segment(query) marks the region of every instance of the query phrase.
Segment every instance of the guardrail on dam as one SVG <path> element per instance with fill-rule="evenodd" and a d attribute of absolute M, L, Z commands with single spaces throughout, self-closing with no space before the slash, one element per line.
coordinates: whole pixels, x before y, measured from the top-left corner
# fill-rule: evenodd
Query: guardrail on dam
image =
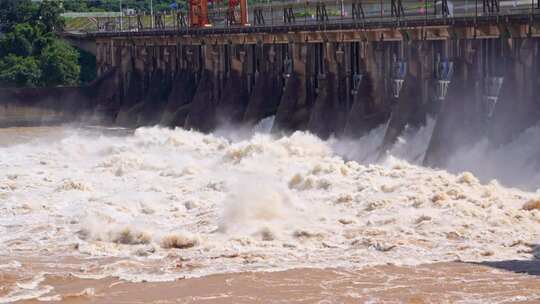
<path fill-rule="evenodd" d="M 107 74 L 113 83 L 96 103 L 118 124 L 132 126 L 152 125 L 181 126 L 209 132 L 221 124 L 253 124 L 266 117 L 275 116 L 274 130 L 308 130 L 324 138 L 331 136 L 360 137 L 381 124 L 389 124 L 380 153 L 390 148 L 405 128 L 419 128 L 430 115 L 438 118 L 424 162 L 429 165 L 443 165 L 446 156 L 459 146 L 487 136 L 494 145 L 503 143 L 538 121 L 540 80 L 538 72 L 540 65 L 539 42 L 540 31 L 538 1 L 395 1 L 354 1 L 303 3 L 281 2 L 277 4 L 254 6 L 249 10 L 248 24 L 234 25 L 234 12 L 210 9 L 210 26 L 193 27 L 189 16 L 181 11 L 156 14 L 149 20 L 139 16 L 100 20 L 94 32 L 65 33 L 65 38 L 96 51 L 99 75 Z"/>

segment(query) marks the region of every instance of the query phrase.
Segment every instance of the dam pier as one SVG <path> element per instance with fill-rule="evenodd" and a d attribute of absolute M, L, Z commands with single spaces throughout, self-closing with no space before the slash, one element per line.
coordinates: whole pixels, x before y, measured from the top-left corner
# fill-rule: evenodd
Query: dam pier
<path fill-rule="evenodd" d="M 69 42 L 96 55 L 98 80 L 84 88 L 54 88 L 54 98 L 62 99 L 63 93 L 79 105 L 70 107 L 69 115 L 91 115 L 121 126 L 135 127 L 159 124 L 170 127 L 181 127 L 209 132 L 220 126 L 253 125 L 265 118 L 274 116 L 273 132 L 306 130 L 324 139 L 331 137 L 359 138 L 382 124 L 388 125 L 380 149 L 381 156 L 391 148 L 405 130 L 422 128 L 430 118 L 437 120 L 423 163 L 432 166 L 444 166 L 445 159 L 459 146 L 470 144 L 486 136 L 493 145 L 504 144 L 529 127 L 537 123 L 540 117 L 540 49 L 540 9 L 537 1 L 521 1 L 519 6 L 510 6 L 508 1 L 414 1 L 391 1 L 334 1 L 302 2 L 290 1 L 256 4 L 249 8 L 242 1 L 236 6 L 210 7 L 203 1 L 192 3 L 187 11 L 161 12 L 151 16 L 127 16 L 122 20 L 107 18 L 97 21 L 96 30 L 87 32 L 67 32 L 62 35 Z M 22 91 L 3 89 L 0 93 L 7 102 L 3 112 L 21 108 Z M 51 102 L 42 102 L 52 92 L 35 93 L 35 102 L 23 107 L 51 109 Z M 150 17 L 151 24 L 144 23 Z"/>

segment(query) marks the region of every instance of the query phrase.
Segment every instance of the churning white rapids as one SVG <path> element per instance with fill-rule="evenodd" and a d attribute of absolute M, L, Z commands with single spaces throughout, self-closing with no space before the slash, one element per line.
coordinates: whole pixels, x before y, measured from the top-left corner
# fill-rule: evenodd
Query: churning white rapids
<path fill-rule="evenodd" d="M 364 164 L 345 160 L 334 152 L 333 144 L 302 132 L 279 138 L 261 134 L 241 140 L 232 141 L 222 137 L 178 129 L 140 128 L 130 135 L 122 136 L 89 134 L 69 129 L 59 139 L 43 138 L 0 148 L 0 256 L 47 256 L 91 258 L 91 264 L 74 275 L 89 277 L 115 276 L 132 281 L 156 281 L 224 272 L 285 269 L 295 267 L 340 267 L 353 268 L 378 264 L 412 264 L 459 260 L 468 261 L 531 259 L 536 252 L 534 246 L 540 239 L 540 210 L 533 208 L 539 194 L 503 187 L 495 181 L 481 182 L 471 173 L 452 174 L 422 167 L 391 157 L 378 164 Z"/>

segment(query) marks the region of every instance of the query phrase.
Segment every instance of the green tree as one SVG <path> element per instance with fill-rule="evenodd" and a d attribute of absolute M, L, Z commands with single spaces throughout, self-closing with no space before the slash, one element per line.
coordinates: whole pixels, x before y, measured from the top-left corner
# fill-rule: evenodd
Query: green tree
<path fill-rule="evenodd" d="M 28 56 L 39 55 L 44 46 L 50 44 L 55 40 L 55 36 L 51 33 L 46 33 L 42 31 L 41 27 L 34 26 L 29 23 L 22 23 L 16 25 L 12 31 L 7 33 L 4 37 L 0 38 L 0 56 L 4 56 L 8 54 L 14 54 L 18 56 Z"/>
<path fill-rule="evenodd" d="M 47 45 L 51 44 L 56 39 L 53 33 L 43 32 L 42 28 L 38 26 L 34 26 L 29 23 L 22 23 L 16 25 L 12 31 L 7 33 L 4 37 L 0 38 L 0 56 L 5 56 L 9 54 L 14 54 L 18 56 L 32 56 L 41 54 L 42 49 Z"/>
<path fill-rule="evenodd" d="M 79 0 L 64 1 L 66 11 L 80 12 L 89 11 L 118 11 L 120 7 L 120 0 L 95 0 L 91 1 Z M 150 0 L 122 0 L 122 7 L 135 9 L 139 11 L 150 11 Z M 180 5 L 186 1 L 176 0 L 153 0 L 153 7 L 155 11 L 170 9 L 170 5 L 176 2 Z"/>
<path fill-rule="evenodd" d="M 0 0 L 0 18 L 4 25 L 1 30 L 7 31 L 0 39 L 0 84 L 11 86 L 44 86 L 75 85 L 79 84 L 81 69 L 79 65 L 79 53 L 73 48 L 58 38 L 55 33 L 63 29 L 64 21 L 61 15 L 63 11 L 62 1 L 50 0 L 44 0 L 38 5 L 29 0 Z"/>
<path fill-rule="evenodd" d="M 43 25 L 46 32 L 62 31 L 64 27 L 65 23 L 64 18 L 60 16 L 64 12 L 63 3 L 62 1 L 47 0 L 43 0 L 39 7 L 38 14 L 38 22 Z"/>
<path fill-rule="evenodd" d="M 37 62 L 34 57 L 22 57 L 11 54 L 5 57 L 0 60 L 0 83 L 13 84 L 17 86 L 35 86 L 39 84 L 41 76 L 41 71 Z"/>
<path fill-rule="evenodd" d="M 65 11 L 70 12 L 85 12 L 89 11 L 89 9 L 87 4 L 85 1 L 77 0 L 74 0 L 70 1 L 65 1 L 64 3 L 64 7 Z"/>
<path fill-rule="evenodd" d="M 36 14 L 37 8 L 36 4 L 30 0 L 0 0 L 0 30 L 7 31 L 11 30 L 16 24 L 28 22 L 32 20 Z"/>
<path fill-rule="evenodd" d="M 47 45 L 42 51 L 40 58 L 40 66 L 44 77 L 42 79 L 43 84 L 47 86 L 68 85 L 76 85 L 79 83 L 80 67 L 78 64 L 79 54 L 75 49 L 64 42 L 56 39 L 52 44 Z"/>
<path fill-rule="evenodd" d="M 28 23 L 22 23 L 16 25 L 13 31 L 6 34 L 0 41 L 0 55 L 4 56 L 8 54 L 13 54 L 19 56 L 30 56 L 34 53 L 33 48 L 34 41 L 36 37 L 36 33 L 34 27 Z"/>

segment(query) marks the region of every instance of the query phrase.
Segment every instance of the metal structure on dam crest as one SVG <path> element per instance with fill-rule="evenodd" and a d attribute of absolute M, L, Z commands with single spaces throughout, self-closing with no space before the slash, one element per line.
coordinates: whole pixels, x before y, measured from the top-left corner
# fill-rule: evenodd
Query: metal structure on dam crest
<path fill-rule="evenodd" d="M 132 126 L 159 124 L 189 128 L 208 132 L 220 125 L 253 124 L 266 117 L 275 116 L 273 129 L 277 131 L 308 130 L 323 138 L 333 135 L 353 138 L 362 136 L 383 123 L 387 126 L 380 153 L 389 150 L 405 129 L 421 128 L 430 116 L 438 119 L 423 163 L 443 166 L 448 155 L 458 147 L 487 136 L 493 145 L 503 144 L 539 121 L 539 71 L 540 1 L 448 1 L 367 1 L 353 0 L 305 2 L 289 1 L 250 3 L 242 0 L 225 3 L 191 0 L 185 10 L 160 12 L 150 16 L 140 15 L 98 19 L 95 31 L 65 33 L 64 38 L 96 53 L 99 74 L 108 79 L 107 89 L 96 97 L 98 108 L 117 124 Z"/>

